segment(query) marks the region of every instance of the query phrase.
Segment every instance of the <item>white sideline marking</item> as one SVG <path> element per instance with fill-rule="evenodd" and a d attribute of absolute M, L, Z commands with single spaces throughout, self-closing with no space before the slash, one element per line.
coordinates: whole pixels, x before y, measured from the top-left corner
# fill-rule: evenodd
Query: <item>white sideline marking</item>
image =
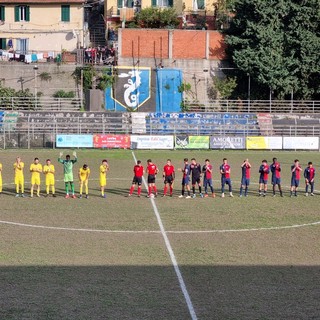
<path fill-rule="evenodd" d="M 175 271 L 178 278 L 179 283 L 188 307 L 190 315 L 192 319 L 193 320 L 197 320 L 197 318 L 191 299 L 186 287 L 186 285 L 183 278 L 180 270 L 175 256 L 171 245 L 163 224 L 158 210 L 154 200 L 153 198 L 150 198 L 151 203 L 153 207 L 154 212 L 157 219 L 158 224 L 169 254 Z M 148 191 L 148 187 L 145 179 L 144 176 L 142 177 L 144 185 Z M 133 151 L 132 150 L 132 155 L 134 159 L 135 163 L 137 163 L 137 160 L 135 155 Z"/>
<path fill-rule="evenodd" d="M 102 233 L 121 233 L 125 234 L 126 233 L 137 234 L 141 233 L 146 234 L 150 233 L 151 234 L 161 234 L 161 231 L 157 230 L 116 230 L 96 229 L 80 228 L 62 227 L 58 227 L 39 225 L 28 224 L 10 221 L 6 221 L 0 220 L 0 224 L 4 224 L 25 227 L 43 229 L 59 230 L 66 231 L 91 232 Z M 234 233 L 238 232 L 267 231 L 287 229 L 299 228 L 311 226 L 320 225 L 320 221 L 314 222 L 297 225 L 284 226 L 274 227 L 268 227 L 240 229 L 227 229 L 205 230 L 186 230 L 178 231 L 180 230 L 174 231 L 175 230 L 170 231 L 166 231 L 166 233 L 175 234 L 194 234 L 217 233 Z"/>

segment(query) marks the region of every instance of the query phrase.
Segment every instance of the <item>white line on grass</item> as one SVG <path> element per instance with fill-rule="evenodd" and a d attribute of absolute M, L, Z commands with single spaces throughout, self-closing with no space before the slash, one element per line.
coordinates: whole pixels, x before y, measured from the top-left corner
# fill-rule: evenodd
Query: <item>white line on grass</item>
<path fill-rule="evenodd" d="M 154 200 L 153 198 L 150 198 L 151 203 L 153 207 L 154 212 L 157 219 L 158 224 L 160 228 L 161 233 L 163 237 L 169 254 L 177 276 L 178 280 L 189 310 L 190 315 L 193 320 L 196 320 L 197 318 L 191 299 L 187 289 L 179 267 L 174 253 L 168 237 L 167 235 L 163 224 L 158 210 Z M 142 177 L 144 185 L 148 191 L 148 187 L 146 181 L 144 177 Z M 133 151 L 132 150 L 132 155 L 134 159 L 135 163 L 137 163 L 137 160 L 135 155 Z"/>
<path fill-rule="evenodd" d="M 243 232 L 264 231 L 275 230 L 290 229 L 306 227 L 311 226 L 320 225 L 320 221 L 316 221 L 318 222 L 307 223 L 303 224 L 286 226 L 272 227 L 251 228 L 241 229 L 226 229 L 206 230 L 197 230 L 191 231 L 193 230 L 177 231 L 167 231 L 167 233 L 176 234 L 195 234 L 216 233 L 228 233 Z"/>
<path fill-rule="evenodd" d="M 146 234 L 161 234 L 161 231 L 157 230 L 119 230 L 97 229 L 82 228 L 62 227 L 58 227 L 39 225 L 21 223 L 17 222 L 0 220 L 0 224 L 4 224 L 23 227 L 43 229 L 57 230 L 68 231 L 87 232 L 106 233 L 117 233 L 124 234 L 128 233 L 133 234 L 137 234 L 141 233 Z M 246 228 L 248 229 L 226 229 L 204 230 L 171 230 L 173 231 L 167 230 L 166 233 L 169 234 L 194 234 L 217 233 L 225 233 L 248 232 L 252 232 L 267 231 L 278 230 L 299 228 L 320 225 L 320 221 L 314 222 L 297 225 L 282 226 L 276 227 Z"/>
<path fill-rule="evenodd" d="M 86 232 L 107 233 L 138 233 L 161 233 L 160 231 L 146 230 L 111 230 L 97 229 L 79 228 L 59 227 L 48 226 L 40 225 L 27 224 L 8 221 L 1 221 L 0 219 L 0 224 L 5 224 L 32 228 L 49 229 L 53 230 L 74 231 Z"/>

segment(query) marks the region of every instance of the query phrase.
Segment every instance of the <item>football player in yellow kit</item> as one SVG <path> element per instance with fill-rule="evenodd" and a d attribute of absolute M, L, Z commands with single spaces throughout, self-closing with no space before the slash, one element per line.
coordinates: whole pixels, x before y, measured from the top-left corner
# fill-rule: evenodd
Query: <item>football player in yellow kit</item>
<path fill-rule="evenodd" d="M 52 196 L 55 197 L 56 197 L 55 192 L 55 168 L 50 159 L 47 159 L 46 161 L 46 165 L 43 166 L 43 172 L 45 175 L 46 193 L 45 197 L 49 196 L 50 190 L 50 185 L 52 189 Z"/>
<path fill-rule="evenodd" d="M 79 178 L 80 188 L 80 193 L 79 198 L 82 198 L 83 188 L 84 185 L 85 187 L 85 192 L 86 196 L 85 196 L 88 200 L 88 184 L 90 173 L 90 169 L 87 164 L 84 164 L 82 168 L 79 169 L 79 175 L 78 173 Z"/>
<path fill-rule="evenodd" d="M 35 158 L 33 163 L 30 165 L 31 179 L 31 183 L 30 196 L 33 197 L 33 195 L 34 187 L 37 186 L 37 197 L 40 197 L 40 174 L 42 171 L 42 166 L 39 162 L 39 158 Z"/>
<path fill-rule="evenodd" d="M 24 175 L 23 171 L 24 167 L 24 163 L 22 162 L 20 157 L 18 157 L 17 156 L 16 161 L 13 165 L 14 169 L 14 182 L 16 186 L 16 197 L 20 197 L 18 196 L 24 197 Z M 21 192 L 21 193 L 18 192 L 22 191 Z"/>
<path fill-rule="evenodd" d="M 107 171 L 109 170 L 109 166 L 107 161 L 105 158 L 103 161 L 102 159 L 102 164 L 101 164 L 99 169 L 100 173 L 100 183 L 101 197 L 106 198 L 105 189 L 107 182 Z"/>

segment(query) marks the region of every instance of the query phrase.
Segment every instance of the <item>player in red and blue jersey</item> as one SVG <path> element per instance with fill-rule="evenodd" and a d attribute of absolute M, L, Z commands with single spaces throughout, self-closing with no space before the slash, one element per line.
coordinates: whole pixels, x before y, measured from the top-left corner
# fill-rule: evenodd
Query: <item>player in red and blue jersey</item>
<path fill-rule="evenodd" d="M 242 197 L 243 193 L 243 187 L 245 190 L 245 197 L 249 196 L 248 195 L 248 189 L 250 182 L 250 176 L 251 164 L 250 164 L 248 159 L 245 159 L 241 166 L 242 170 L 242 176 L 240 190 L 240 195 L 238 196 Z"/>
<path fill-rule="evenodd" d="M 141 191 L 142 179 L 144 172 L 144 168 L 142 165 L 140 160 L 138 160 L 136 165 L 135 165 L 133 169 L 134 175 L 131 188 L 130 187 L 129 196 L 128 194 L 129 198 L 132 194 L 134 190 L 136 183 L 138 186 L 137 193 L 139 198 L 141 195 Z"/>
<path fill-rule="evenodd" d="M 276 185 L 278 185 L 279 193 L 280 191 L 280 196 L 283 197 L 283 195 L 281 185 L 281 166 L 279 162 L 278 163 L 277 158 L 273 158 L 273 162 L 270 167 L 271 173 L 272 171 L 272 179 L 273 193 L 273 197 L 275 197 L 276 193 Z"/>
<path fill-rule="evenodd" d="M 164 187 L 163 197 L 165 197 L 167 193 L 168 187 L 169 185 L 170 189 L 170 197 L 172 197 L 173 193 L 173 185 L 175 177 L 175 169 L 173 165 L 172 164 L 170 159 L 168 159 L 166 164 L 163 169 L 163 177 L 165 186 Z"/>
<path fill-rule="evenodd" d="M 223 159 L 223 163 L 220 167 L 221 181 L 221 193 L 222 191 L 221 197 L 225 197 L 224 191 L 225 189 L 225 185 L 226 183 L 229 187 L 230 198 L 231 197 L 233 197 L 232 190 L 232 185 L 230 177 L 231 169 L 231 168 L 226 158 Z"/>
<path fill-rule="evenodd" d="M 147 176 L 148 184 L 148 193 L 147 197 L 150 197 L 152 193 L 152 188 L 155 194 L 155 197 L 157 197 L 157 188 L 155 184 L 156 176 L 159 171 L 157 167 L 152 161 L 153 160 L 149 159 L 147 161 L 147 170 L 148 178 Z"/>
<path fill-rule="evenodd" d="M 214 197 L 215 199 L 215 194 L 213 186 L 212 177 L 213 166 L 210 164 L 210 160 L 208 159 L 205 160 L 205 164 L 202 168 L 202 171 L 204 176 L 203 183 L 205 191 L 205 193 L 204 197 L 208 197 L 208 193 L 207 190 L 208 186 L 210 187 L 213 199 Z"/>
<path fill-rule="evenodd" d="M 267 165 L 267 160 L 263 160 L 261 165 L 259 169 L 260 176 L 259 179 L 259 196 L 264 196 L 265 198 L 267 191 L 268 177 L 270 170 L 268 163 Z"/>
<path fill-rule="evenodd" d="M 309 184 L 311 187 L 311 196 L 314 196 L 314 183 L 315 173 L 315 169 L 312 162 L 308 162 L 308 167 L 305 168 L 304 172 L 304 176 L 306 185 L 305 192 L 306 192 L 305 195 L 308 196 L 308 190 Z"/>
<path fill-rule="evenodd" d="M 190 180 L 190 166 L 188 162 L 188 158 L 184 158 L 184 166 L 182 169 L 178 169 L 183 173 L 182 180 L 182 184 L 181 195 L 179 195 L 179 198 L 183 198 L 185 193 L 185 189 L 187 189 L 187 195 L 186 199 L 190 199 L 191 198 L 190 193 L 190 184 L 189 186 Z"/>
<path fill-rule="evenodd" d="M 291 167 L 291 169 L 292 175 L 291 180 L 290 197 L 292 197 L 294 192 L 294 196 L 297 196 L 297 190 L 299 186 L 300 178 L 302 169 L 299 163 L 299 161 L 297 158 L 295 161 L 294 159 L 294 163 Z"/>

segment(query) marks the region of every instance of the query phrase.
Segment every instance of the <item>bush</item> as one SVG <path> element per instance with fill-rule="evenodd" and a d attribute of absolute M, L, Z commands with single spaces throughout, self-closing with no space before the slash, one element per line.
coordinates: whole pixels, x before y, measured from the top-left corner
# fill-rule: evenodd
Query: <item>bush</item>
<path fill-rule="evenodd" d="M 74 92 L 73 91 L 65 92 L 64 90 L 60 90 L 56 92 L 53 95 L 54 98 L 74 98 L 75 96 Z"/>

